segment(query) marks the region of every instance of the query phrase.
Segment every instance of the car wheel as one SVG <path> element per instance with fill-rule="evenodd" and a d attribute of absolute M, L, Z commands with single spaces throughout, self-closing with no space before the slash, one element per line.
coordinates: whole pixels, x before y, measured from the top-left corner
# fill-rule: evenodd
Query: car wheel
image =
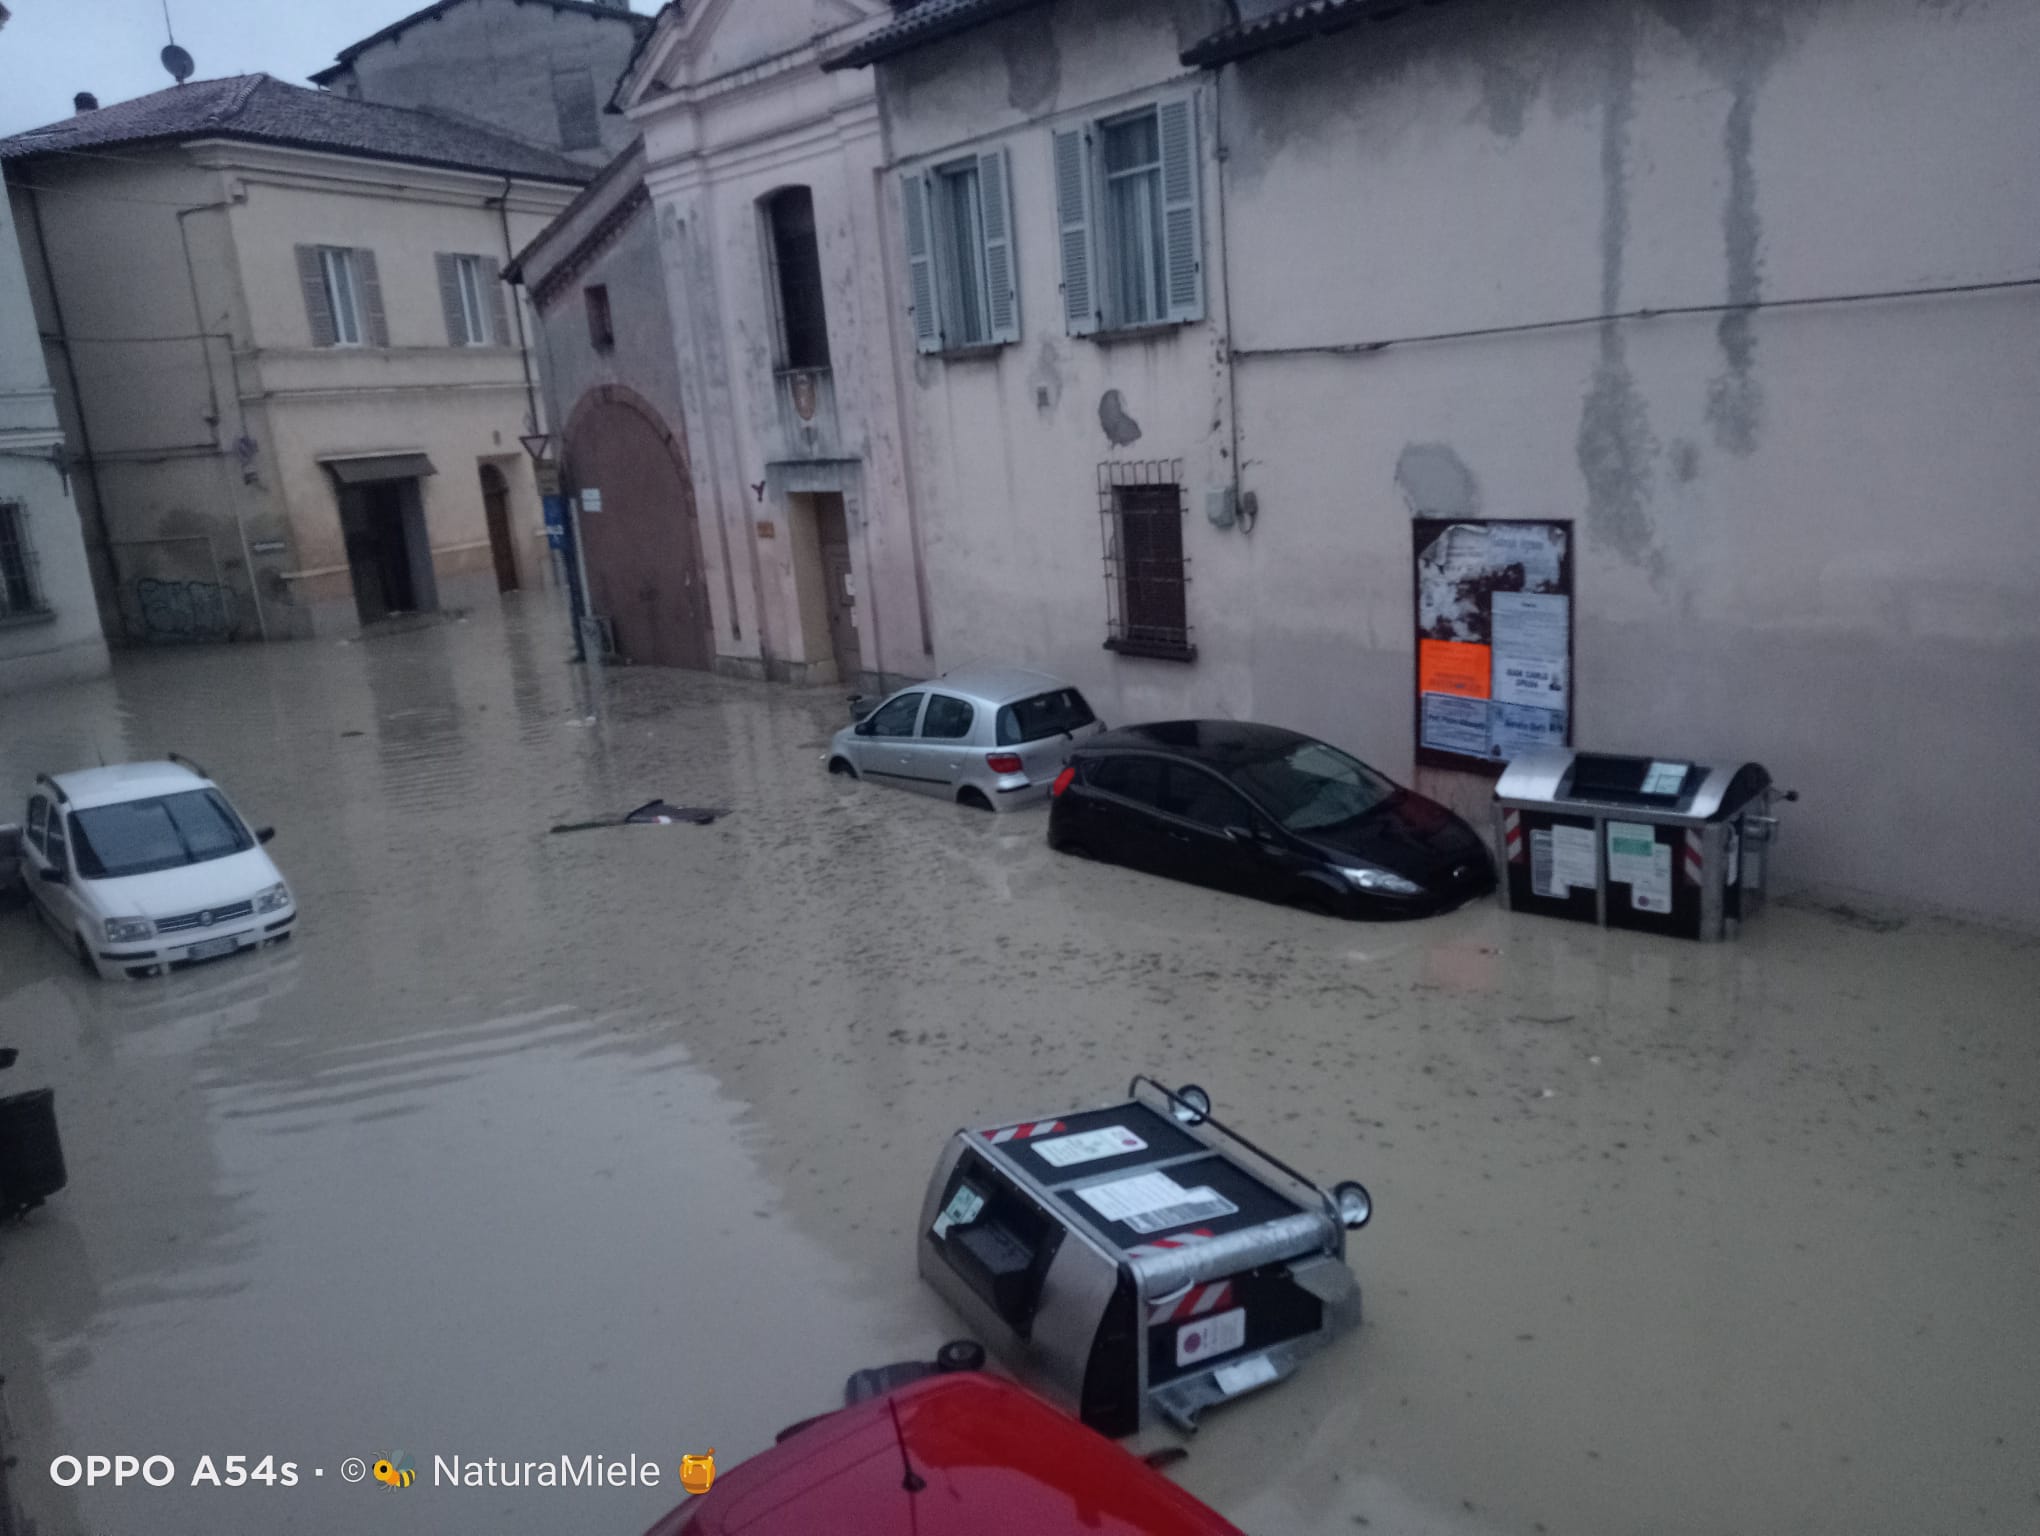
<path fill-rule="evenodd" d="M 1331 899 L 1323 893 L 1305 888 L 1292 896 L 1290 903 L 1293 907 L 1316 916 L 1328 918 L 1336 915 Z"/>
<path fill-rule="evenodd" d="M 828 763 L 828 771 L 833 776 L 856 778 L 855 769 L 848 759 L 841 756 L 833 756 Z"/>
<path fill-rule="evenodd" d="M 969 808 L 989 812 L 993 810 L 992 804 L 982 792 L 973 787 L 966 786 L 957 794 L 957 803 Z"/>

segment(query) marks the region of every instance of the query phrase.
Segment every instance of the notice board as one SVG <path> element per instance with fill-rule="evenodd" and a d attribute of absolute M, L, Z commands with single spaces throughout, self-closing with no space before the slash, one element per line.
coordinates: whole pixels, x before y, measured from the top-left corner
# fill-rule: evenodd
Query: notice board
<path fill-rule="evenodd" d="M 1526 746 L 1569 746 L 1572 738 L 1573 586 L 1572 527 L 1566 521 L 1417 519 L 1413 524 L 1413 578 L 1415 605 L 1415 735 L 1418 764 L 1495 772 Z"/>

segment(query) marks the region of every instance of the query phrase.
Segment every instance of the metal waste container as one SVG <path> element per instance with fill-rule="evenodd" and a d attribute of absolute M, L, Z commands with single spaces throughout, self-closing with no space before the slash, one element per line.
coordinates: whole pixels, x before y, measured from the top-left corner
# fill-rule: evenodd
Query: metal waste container
<path fill-rule="evenodd" d="M 1194 1085 L 1171 1092 L 1143 1075 L 1129 1085 L 1127 1102 L 976 1131 L 961 1130 L 949 1141 L 926 1189 L 918 1245 L 920 1272 L 1016 1370 L 1099 1432 L 1121 1437 L 1160 1418 L 1189 1431 L 1201 1409 L 1287 1377 L 1301 1360 L 1361 1321 L 1360 1288 L 1345 1262 L 1345 1232 L 1366 1224 L 1372 1205 L 1364 1187 L 1350 1182 L 1325 1190 L 1210 1117 L 1210 1097 Z"/>
<path fill-rule="evenodd" d="M 55 1116 L 53 1090 L 44 1088 L 0 1098 L 0 1218 L 18 1215 L 43 1204 L 47 1197 L 65 1188 L 67 1177 Z"/>
<path fill-rule="evenodd" d="M 1542 748 L 1524 752 L 1511 761 L 1495 787 L 1496 836 L 1503 855 L 1500 895 L 1506 908 L 1712 942 L 1726 937 L 1732 925 L 1755 915 L 1764 898 L 1769 848 L 1775 837 L 1774 799 L 1798 797 L 1778 790 L 1762 765 L 1713 766 L 1686 761 Z"/>

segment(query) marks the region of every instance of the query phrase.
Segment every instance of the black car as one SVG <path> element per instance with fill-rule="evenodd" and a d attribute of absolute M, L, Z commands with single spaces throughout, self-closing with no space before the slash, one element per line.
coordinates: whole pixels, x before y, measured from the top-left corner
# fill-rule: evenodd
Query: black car
<path fill-rule="evenodd" d="M 1495 888 L 1495 873 L 1487 847 L 1467 823 L 1437 802 L 1403 788 L 1358 760 L 1316 739 L 1276 727 L 1231 721 L 1178 721 L 1114 729 L 1083 742 L 1053 785 L 1048 837 L 1052 848 L 1335 915 L 1374 918 L 1426 915 L 1447 910 Z"/>

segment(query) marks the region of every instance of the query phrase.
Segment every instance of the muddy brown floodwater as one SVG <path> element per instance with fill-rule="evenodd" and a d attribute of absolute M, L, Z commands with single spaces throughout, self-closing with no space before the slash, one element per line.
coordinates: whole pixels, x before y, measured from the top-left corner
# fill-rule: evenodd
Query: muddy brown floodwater
<path fill-rule="evenodd" d="M 0 913 L 0 1041 L 23 1048 L 11 1088 L 55 1084 L 72 1184 L 0 1245 L 0 1359 L 19 1511 L 41 1536 L 211 1536 L 223 1532 L 637 1533 L 676 1498 L 677 1456 L 712 1446 L 725 1467 L 836 1400 L 850 1370 L 925 1353 L 960 1328 L 913 1274 L 922 1181 L 950 1130 L 1113 1099 L 1135 1069 L 1207 1085 L 1227 1119 L 1316 1175 L 1365 1179 L 1379 1214 L 1352 1245 L 1367 1325 L 1283 1385 L 1209 1414 L 1178 1477 L 1254 1533 L 2029 1533 L 2040 1528 L 2040 944 L 1921 918 L 1885 932 L 1815 908 L 1777 905 L 1738 943 L 1705 947 L 1474 909 L 1406 926 L 1344 925 L 1050 855 L 1038 813 L 998 818 L 826 778 L 817 759 L 839 696 L 646 670 L 590 681 L 563 662 L 559 615 L 538 605 L 370 641 L 133 655 L 103 684 L 0 700 L 0 782 L 14 811 L 34 770 L 182 750 L 204 762 L 275 841 L 306 915 L 292 947 L 142 984 L 89 980 L 20 909 Z M 655 1459 L 660 1488 L 547 1491 L 431 1487 L 435 1456 L 529 1460 L 590 1452 Z M 51 1458 L 92 1453 L 173 1457 L 173 1488 L 55 1487 Z M 653 798 L 734 808 L 719 823 L 546 835 L 546 827 Z M 295 1461 L 297 1488 L 187 1486 L 203 1453 Z M 340 1482 L 344 1458 L 408 1452 L 422 1478 L 408 1491 Z"/>

